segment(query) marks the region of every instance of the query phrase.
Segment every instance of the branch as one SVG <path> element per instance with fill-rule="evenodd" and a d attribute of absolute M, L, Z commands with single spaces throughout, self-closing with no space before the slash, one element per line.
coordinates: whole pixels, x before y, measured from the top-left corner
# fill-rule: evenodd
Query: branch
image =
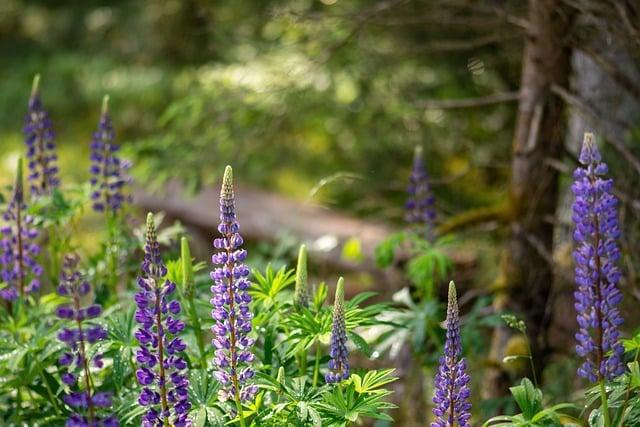
<path fill-rule="evenodd" d="M 519 97 L 519 92 L 513 91 L 493 94 L 476 98 L 455 99 L 435 100 L 422 100 L 417 103 L 417 107 L 428 109 L 448 109 L 471 108 L 507 102 L 517 101 Z"/>
<path fill-rule="evenodd" d="M 640 100 L 640 86 L 631 78 L 624 73 L 617 65 L 601 55 L 601 54 L 591 47 L 585 44 L 580 45 L 575 45 L 571 47 L 581 51 L 587 55 L 606 73 L 617 83 L 629 92 L 634 97 L 638 100 Z"/>
<path fill-rule="evenodd" d="M 381 13 L 382 13 L 407 1 L 408 0 L 386 0 L 378 3 L 375 6 L 354 18 L 355 20 L 355 24 L 353 28 L 346 37 L 339 42 L 330 47 L 324 56 L 320 63 L 325 63 L 338 51 L 350 43 L 350 42 L 362 29 L 367 23 Z"/>
<path fill-rule="evenodd" d="M 575 108 L 589 117 L 594 122 L 603 134 L 605 138 L 631 165 L 640 175 L 640 160 L 631 152 L 623 141 L 608 132 L 601 119 L 599 112 L 592 107 L 588 105 L 580 98 L 564 88 L 554 84 L 551 89 L 557 95 L 565 101 L 569 105 Z M 617 124 L 625 129 L 629 129 L 632 127 L 625 123 L 619 123 Z"/>
<path fill-rule="evenodd" d="M 409 49 L 411 53 L 435 53 L 474 50 L 486 46 L 507 41 L 507 40 L 521 38 L 524 34 L 517 32 L 512 32 L 506 35 L 496 34 L 489 34 L 485 36 L 464 40 L 438 40 L 427 43 L 424 45 L 413 49 Z"/>
<path fill-rule="evenodd" d="M 473 209 L 451 217 L 437 227 L 436 231 L 438 235 L 444 235 L 454 231 L 481 224 L 493 221 L 504 222 L 508 219 L 509 212 L 506 205 L 499 205 L 474 209 Z"/>

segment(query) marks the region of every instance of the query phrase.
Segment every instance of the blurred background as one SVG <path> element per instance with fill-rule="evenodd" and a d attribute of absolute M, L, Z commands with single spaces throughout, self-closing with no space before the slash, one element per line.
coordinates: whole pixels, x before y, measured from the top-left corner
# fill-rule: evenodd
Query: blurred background
<path fill-rule="evenodd" d="M 390 234 L 404 228 L 404 207 L 414 148 L 421 145 L 436 201 L 438 234 L 451 236 L 445 250 L 453 265 L 449 275 L 461 286 L 463 312 L 478 317 L 511 310 L 526 319 L 539 369 L 549 398 L 563 397 L 574 384 L 573 334 L 571 249 L 570 182 L 583 132 L 594 132 L 616 183 L 621 211 L 626 326 L 628 335 L 638 323 L 639 282 L 640 148 L 640 5 L 634 0 L 349 0 L 122 1 L 4 0 L 0 1 L 0 185 L 11 183 L 16 158 L 23 152 L 22 125 L 33 76 L 40 72 L 42 98 L 56 129 L 64 183 L 87 181 L 89 144 L 104 93 L 111 96 L 111 111 L 124 155 L 133 161 L 134 203 L 139 210 L 165 211 L 167 224 L 176 219 L 197 236 L 197 256 L 206 260 L 216 220 L 216 191 L 225 164 L 234 165 L 240 216 L 257 268 L 270 263 L 291 265 L 299 243 L 309 243 L 314 277 L 333 283 L 338 274 L 345 274 L 352 290 L 373 289 L 387 299 L 412 282 L 405 276 L 402 256 L 384 270 L 376 263 L 375 250 Z M 503 395 L 525 367 L 505 364 L 502 359 L 521 344 L 499 322 L 486 320 L 473 329 L 477 366 L 485 374 L 474 410 L 488 415 L 504 404 Z M 411 387 L 403 379 L 397 389 L 397 425 L 418 425 L 419 404 L 407 397 Z M 402 369 L 403 359 L 393 361 Z"/>

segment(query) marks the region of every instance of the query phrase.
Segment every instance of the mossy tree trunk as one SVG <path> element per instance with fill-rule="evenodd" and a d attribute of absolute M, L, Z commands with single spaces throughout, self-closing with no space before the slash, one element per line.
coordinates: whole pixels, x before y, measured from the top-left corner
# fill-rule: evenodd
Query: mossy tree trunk
<path fill-rule="evenodd" d="M 513 144 L 510 197 L 509 227 L 498 280 L 496 284 L 497 294 L 495 305 L 498 310 L 512 310 L 525 318 L 532 342 L 533 351 L 538 370 L 545 364 L 546 328 L 549 321 L 549 298 L 553 280 L 553 273 L 548 254 L 552 254 L 554 223 L 558 194 L 558 172 L 550 164 L 562 157 L 566 124 L 563 101 L 552 93 L 553 86 L 567 87 L 570 68 L 570 51 L 564 42 L 571 25 L 571 15 L 560 0 L 529 0 L 527 37 L 523 58 L 520 95 Z M 485 397 L 494 397 L 508 392 L 501 364 L 511 333 L 503 327 L 494 332 L 490 357 L 494 362 L 485 379 Z"/>

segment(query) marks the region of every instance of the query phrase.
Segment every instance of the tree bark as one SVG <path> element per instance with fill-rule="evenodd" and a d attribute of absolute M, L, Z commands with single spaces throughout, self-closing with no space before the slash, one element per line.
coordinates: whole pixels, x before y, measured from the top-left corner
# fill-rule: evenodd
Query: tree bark
<path fill-rule="evenodd" d="M 570 51 L 563 42 L 570 28 L 571 16 L 559 0 L 529 0 L 527 39 L 524 52 L 519 103 L 513 143 L 512 174 L 510 185 L 510 226 L 501 264 L 501 271 L 496 283 L 497 293 L 495 304 L 497 310 L 510 310 L 525 318 L 538 371 L 545 365 L 546 327 L 549 321 L 549 297 L 553 279 L 553 272 L 547 255 L 552 253 L 554 223 L 558 191 L 558 173 L 548 162 L 561 159 L 565 134 L 564 103 L 550 91 L 552 86 L 567 87 L 568 83 Z M 508 379 L 501 365 L 510 333 L 506 328 L 497 328 L 494 333 L 490 357 L 493 367 L 487 370 L 485 397 L 490 398 L 505 394 Z"/>

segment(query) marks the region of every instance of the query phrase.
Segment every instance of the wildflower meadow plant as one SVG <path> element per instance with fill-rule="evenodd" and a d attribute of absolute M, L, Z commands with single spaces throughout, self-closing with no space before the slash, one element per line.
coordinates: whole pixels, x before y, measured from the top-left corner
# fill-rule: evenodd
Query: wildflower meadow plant
<path fill-rule="evenodd" d="M 242 403 L 251 400 L 257 391 L 257 386 L 251 382 L 255 372 L 250 365 L 254 358 L 252 350 L 254 339 L 249 336 L 252 329 L 252 315 L 249 305 L 251 298 L 248 292 L 250 284 L 248 277 L 250 272 L 248 267 L 243 263 L 247 256 L 246 250 L 242 249 L 243 240 L 239 232 L 239 225 L 236 219 L 232 168 L 227 166 L 224 173 L 220 196 L 220 222 L 218 230 L 222 236 L 214 240 L 214 247 L 220 251 L 212 256 L 212 262 L 218 266 L 210 273 L 214 284 L 211 288 L 213 295 L 211 302 L 213 306 L 212 316 L 215 321 L 212 331 L 214 335 L 213 342 L 215 349 L 214 365 L 216 370 L 215 376 L 222 386 L 218 395 L 221 401 L 233 400 L 242 426 L 244 425 Z"/>
<path fill-rule="evenodd" d="M 135 319 L 141 325 L 134 335 L 140 344 L 136 357 L 139 367 L 136 372 L 137 381 L 143 387 L 137 402 L 148 409 L 142 419 L 142 425 L 146 427 L 171 425 L 177 427 L 184 427 L 192 424 L 187 415 L 191 407 L 188 396 L 187 362 L 180 356 L 186 349 L 186 344 L 178 335 L 185 329 L 185 323 L 177 317 L 181 311 L 181 306 L 178 300 L 172 300 L 171 296 L 176 289 L 176 284 L 166 279 L 167 270 L 162 260 L 153 216 L 150 212 L 147 217 L 146 240 L 141 274 L 138 278 L 139 291 L 135 296 L 137 307 Z"/>
<path fill-rule="evenodd" d="M 18 159 L 17 175 L 12 197 L 3 216 L 4 224 L 0 230 L 2 237 L 0 241 L 0 256 L 1 278 L 5 285 L 0 291 L 0 297 L 8 301 L 12 301 L 23 297 L 27 294 L 36 291 L 40 288 L 40 279 L 43 269 L 37 261 L 37 257 L 40 252 L 40 247 L 35 240 L 39 234 L 33 226 L 33 218 L 26 213 L 26 206 L 24 194 L 22 170 L 22 160 Z"/>
<path fill-rule="evenodd" d="M 27 152 L 29 174 L 28 179 L 32 196 L 49 195 L 53 189 L 58 187 L 60 183 L 58 176 L 57 158 L 55 142 L 55 134 L 50 116 L 43 106 L 39 86 L 40 75 L 35 75 L 32 90 L 28 105 L 28 112 L 25 118 L 24 133 Z"/>
<path fill-rule="evenodd" d="M 349 379 L 350 371 L 348 357 L 344 296 L 344 278 L 340 277 L 337 283 L 333 312 L 333 319 L 330 346 L 330 360 L 328 365 L 329 371 L 325 376 L 326 383 L 337 383 Z"/>
<path fill-rule="evenodd" d="M 572 188 L 575 198 L 573 205 L 574 237 L 576 244 L 574 252 L 576 291 L 574 292 L 578 326 L 576 351 L 584 360 L 578 371 L 579 375 L 593 383 L 599 382 L 604 389 L 604 381 L 610 381 L 624 372 L 623 354 L 625 350 L 619 340 L 619 326 L 624 322 L 617 307 L 622 299 L 622 294 L 617 287 L 621 274 L 616 264 L 620 257 L 620 252 L 617 241 L 620 235 L 617 210 L 618 201 L 613 192 L 614 181 L 606 176 L 608 169 L 602 159 L 592 134 L 586 133 L 579 158 L 580 166 L 574 171 L 574 182 Z M 606 404 L 606 397 L 603 390 L 603 404 Z"/>
<path fill-rule="evenodd" d="M 294 301 L 294 305 L 297 307 L 308 307 L 309 303 L 307 272 L 307 252 L 306 245 L 300 245 L 298 257 L 295 280 Z"/>
<path fill-rule="evenodd" d="M 57 362 L 65 372 L 61 374 L 61 380 L 71 390 L 63 396 L 63 401 L 74 409 L 65 424 L 69 427 L 114 427 L 119 425 L 117 418 L 111 413 L 112 395 L 107 391 L 97 391 L 92 370 L 104 367 L 103 354 L 98 351 L 90 351 L 90 347 L 107 338 L 107 331 L 100 325 L 91 322 L 102 313 L 102 307 L 96 303 L 86 306 L 81 303 L 91 291 L 91 286 L 84 278 L 78 269 L 79 257 L 73 253 L 65 256 L 59 284 L 57 290 L 59 295 L 70 300 L 56 308 L 57 317 L 69 323 L 59 332 L 58 337 L 67 347 Z"/>
<path fill-rule="evenodd" d="M 435 406 L 433 410 L 436 419 L 431 423 L 431 427 L 469 427 L 471 405 L 468 401 L 470 396 L 469 382 L 471 377 L 466 374 L 466 363 L 462 356 L 462 350 L 458 308 L 455 284 L 451 281 L 449 285 L 446 325 L 446 338 L 444 350 L 444 356 L 440 358 L 438 372 L 435 377 L 435 392 L 433 400 Z"/>
<path fill-rule="evenodd" d="M 422 147 L 416 146 L 414 153 L 412 171 L 407 189 L 408 197 L 406 204 L 406 221 L 411 225 L 423 230 L 428 237 L 432 237 L 434 230 L 434 223 L 436 215 L 434 207 L 435 199 L 432 193 L 427 172 L 425 168 Z"/>
<path fill-rule="evenodd" d="M 108 104 L 109 96 L 103 98 L 102 110 L 98 127 L 90 144 L 91 152 L 90 158 L 91 162 L 90 170 L 91 176 L 90 182 L 92 187 L 91 197 L 93 210 L 100 212 L 107 211 L 117 215 L 127 198 L 124 193 L 124 188 L 127 182 L 126 173 L 129 164 L 118 157 L 119 145 L 115 143 L 115 134 L 111 117 L 109 113 Z"/>

